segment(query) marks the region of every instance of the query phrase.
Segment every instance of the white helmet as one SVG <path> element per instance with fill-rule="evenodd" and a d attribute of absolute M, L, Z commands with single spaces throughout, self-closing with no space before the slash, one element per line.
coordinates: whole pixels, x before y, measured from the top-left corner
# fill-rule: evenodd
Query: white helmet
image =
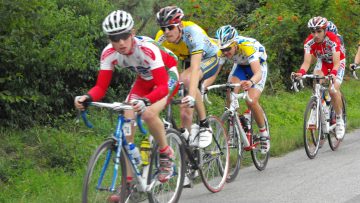
<path fill-rule="evenodd" d="M 223 49 L 227 47 L 235 41 L 235 39 L 238 35 L 238 33 L 236 29 L 230 25 L 226 25 L 221 27 L 216 31 L 215 39 L 216 37 L 218 40 L 218 44 L 220 49 Z"/>
<path fill-rule="evenodd" d="M 118 11 L 114 11 L 108 15 L 105 19 L 102 24 L 103 30 L 107 35 L 113 35 L 130 32 L 134 25 L 134 23 L 133 19 L 131 15 L 125 11 L 121 10 L 116 10 Z"/>
<path fill-rule="evenodd" d="M 311 18 L 308 22 L 308 28 L 311 29 L 325 29 L 327 26 L 328 22 L 326 18 L 319 16 Z"/>

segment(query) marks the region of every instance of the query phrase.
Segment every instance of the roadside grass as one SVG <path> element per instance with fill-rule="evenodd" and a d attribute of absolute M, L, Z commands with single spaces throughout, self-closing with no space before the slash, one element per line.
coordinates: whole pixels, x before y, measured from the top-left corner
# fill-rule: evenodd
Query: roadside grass
<path fill-rule="evenodd" d="M 77 125 L 74 120 L 65 121 L 58 129 L 40 126 L 23 131 L 12 129 L 0 129 L 0 202 L 71 202 L 81 202 L 82 181 L 89 157 L 100 143 L 107 137 L 111 136 L 111 129 L 115 124 L 116 116 L 109 117 L 109 113 L 105 110 L 90 109 L 89 119 L 94 125 L 94 129 L 88 129 L 81 121 Z M 293 150 L 303 147 L 302 132 L 304 111 L 311 94 L 310 87 L 298 93 L 286 92 L 281 92 L 274 95 L 264 94 L 261 98 L 261 104 L 265 110 L 269 120 L 271 136 L 271 156 L 281 156 Z M 360 127 L 360 112 L 359 103 L 360 93 L 360 81 L 349 80 L 343 82 L 342 89 L 347 101 L 347 116 L 348 120 L 347 131 Z M 224 98 L 211 96 L 212 105 L 207 107 L 209 114 L 220 116 L 224 109 Z M 245 165 L 251 165 L 250 153 L 246 152 Z M 244 102 L 239 104 L 244 107 Z M 174 115 L 178 115 L 177 109 Z"/>

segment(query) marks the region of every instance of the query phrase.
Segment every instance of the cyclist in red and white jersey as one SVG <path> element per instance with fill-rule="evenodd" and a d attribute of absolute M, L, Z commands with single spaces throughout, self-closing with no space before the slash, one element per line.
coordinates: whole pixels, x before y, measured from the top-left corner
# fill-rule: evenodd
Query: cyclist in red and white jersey
<path fill-rule="evenodd" d="M 161 47 L 149 37 L 137 37 L 133 28 L 134 22 L 130 14 L 120 9 L 109 14 L 102 23 L 103 30 L 111 42 L 105 48 L 102 52 L 100 62 L 100 69 L 97 80 L 96 85 L 88 91 L 88 93 L 75 100 L 75 107 L 84 111 L 83 101 L 97 101 L 104 97 L 109 85 L 116 66 L 128 69 L 137 73 L 137 77 L 127 97 L 126 101 L 133 104 L 135 111 L 142 113 L 142 118 L 147 125 L 150 132 L 159 143 L 160 161 L 160 173 L 158 177 L 160 182 L 164 182 L 168 180 L 173 173 L 173 166 L 174 152 L 168 144 L 165 137 L 165 130 L 164 125 L 158 114 L 165 108 L 169 94 L 177 85 L 178 78 L 176 57 L 172 56 L 170 52 Z M 127 136 L 127 142 L 134 142 L 134 136 Z M 127 118 L 130 113 L 126 113 Z"/>
<path fill-rule="evenodd" d="M 342 48 L 340 40 L 337 35 L 331 32 L 326 31 L 328 23 L 327 19 L 320 16 L 311 18 L 308 23 L 308 28 L 312 31 L 305 41 L 304 46 L 305 53 L 304 54 L 304 61 L 297 73 L 294 74 L 297 76 L 301 76 L 305 74 L 308 70 L 311 64 L 317 61 L 314 70 L 314 74 L 321 75 L 321 76 L 328 75 L 332 75 L 334 79 L 334 86 L 337 91 L 330 91 L 330 95 L 332 99 L 332 103 L 335 109 L 336 117 L 336 135 L 338 139 L 342 139 L 345 133 L 344 121 L 342 118 L 342 103 L 341 99 L 340 86 L 343 80 L 345 69 L 345 64 L 346 62 L 344 50 Z"/>

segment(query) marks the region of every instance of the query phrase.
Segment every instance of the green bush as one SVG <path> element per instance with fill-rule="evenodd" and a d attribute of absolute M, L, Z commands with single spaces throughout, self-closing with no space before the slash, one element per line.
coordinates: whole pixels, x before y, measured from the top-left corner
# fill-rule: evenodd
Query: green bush
<path fill-rule="evenodd" d="M 99 54 L 98 46 L 104 46 L 105 41 L 102 39 L 101 24 L 103 17 L 111 10 L 111 5 L 104 1 L 92 1 L 82 0 L 78 1 L 62 0 L 42 0 L 14 1 L 6 0 L 1 3 L 0 10 L 1 14 L 0 19 L 0 44 L 2 56 L 0 60 L 1 65 L 0 70 L 0 125 L 5 125 L 25 127 L 36 122 L 45 124 L 50 123 L 57 116 L 68 112 L 72 105 L 74 96 L 83 92 L 82 88 L 87 88 L 94 84 L 94 77 L 97 71 Z"/>

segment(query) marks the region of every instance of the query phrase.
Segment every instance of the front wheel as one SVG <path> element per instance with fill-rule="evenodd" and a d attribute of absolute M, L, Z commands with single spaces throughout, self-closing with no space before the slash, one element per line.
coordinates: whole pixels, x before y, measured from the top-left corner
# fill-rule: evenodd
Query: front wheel
<path fill-rule="evenodd" d="M 269 150 L 266 154 L 261 153 L 260 136 L 260 130 L 254 118 L 254 116 L 252 116 L 251 123 L 251 133 L 250 144 L 251 146 L 255 146 L 255 148 L 251 150 L 251 154 L 253 162 L 256 168 L 260 171 L 264 170 L 266 167 L 270 156 L 270 152 Z M 263 114 L 265 126 L 269 136 L 269 140 L 271 140 L 270 131 L 270 130 L 267 117 L 265 112 L 263 110 Z"/>
<path fill-rule="evenodd" d="M 208 146 L 204 148 L 199 149 L 199 171 L 203 182 L 206 188 L 210 191 L 214 193 L 221 191 L 224 186 L 226 182 L 229 166 L 229 148 L 227 135 L 222 123 L 219 118 L 211 115 L 208 119 L 210 128 L 212 129 L 213 138 L 212 143 Z"/>
<path fill-rule="evenodd" d="M 333 131 L 329 132 L 328 137 L 329 144 L 331 149 L 334 151 L 338 148 L 341 142 L 344 138 L 342 139 L 341 140 L 336 138 L 335 128 Z M 344 122 L 345 126 L 344 126 L 346 130 L 347 123 L 347 119 L 346 102 L 343 94 L 341 95 L 342 103 L 342 115 Z M 332 105 L 331 104 L 330 113 L 330 126 L 332 125 L 336 125 L 336 117 L 335 112 Z"/>
<path fill-rule="evenodd" d="M 320 105 L 318 106 L 317 102 L 317 98 L 312 98 L 309 102 L 306 108 L 304 116 L 303 134 L 304 140 L 304 145 L 307 156 L 311 159 L 315 158 L 318 152 L 322 131 L 321 127 L 322 127 L 321 121 L 322 113 Z"/>
<path fill-rule="evenodd" d="M 87 170 L 83 184 L 82 199 L 82 203 L 93 203 L 111 201 L 116 198 L 116 202 L 125 202 L 126 194 L 126 171 L 124 153 L 121 153 L 121 156 L 117 158 L 116 155 L 116 151 L 117 147 L 115 139 L 108 139 L 99 146 L 94 153 L 89 161 Z M 119 177 L 114 177 L 115 163 L 118 162 L 118 172 L 115 174 Z M 112 184 L 115 184 L 112 190 Z"/>
<path fill-rule="evenodd" d="M 158 203 L 165 202 L 173 203 L 178 202 L 182 191 L 185 174 L 185 168 L 184 151 L 181 142 L 180 137 L 180 133 L 175 130 L 170 128 L 166 131 L 166 135 L 167 141 L 169 146 L 173 149 L 175 157 L 174 162 L 174 171 L 172 176 L 166 183 L 161 183 L 156 179 L 160 171 L 159 155 L 158 150 L 158 145 L 155 145 L 152 152 L 148 177 L 148 184 L 152 185 L 151 189 L 148 193 L 149 202 L 154 203 L 154 202 Z"/>
<path fill-rule="evenodd" d="M 224 127 L 228 135 L 229 139 L 229 152 L 230 156 L 229 169 L 227 180 L 227 182 L 232 182 L 237 176 L 239 172 L 241 163 L 241 156 L 243 152 L 243 150 L 238 132 L 240 131 L 237 124 L 233 116 L 231 116 L 229 111 L 227 111 L 222 115 L 221 119 L 224 125 Z"/>

